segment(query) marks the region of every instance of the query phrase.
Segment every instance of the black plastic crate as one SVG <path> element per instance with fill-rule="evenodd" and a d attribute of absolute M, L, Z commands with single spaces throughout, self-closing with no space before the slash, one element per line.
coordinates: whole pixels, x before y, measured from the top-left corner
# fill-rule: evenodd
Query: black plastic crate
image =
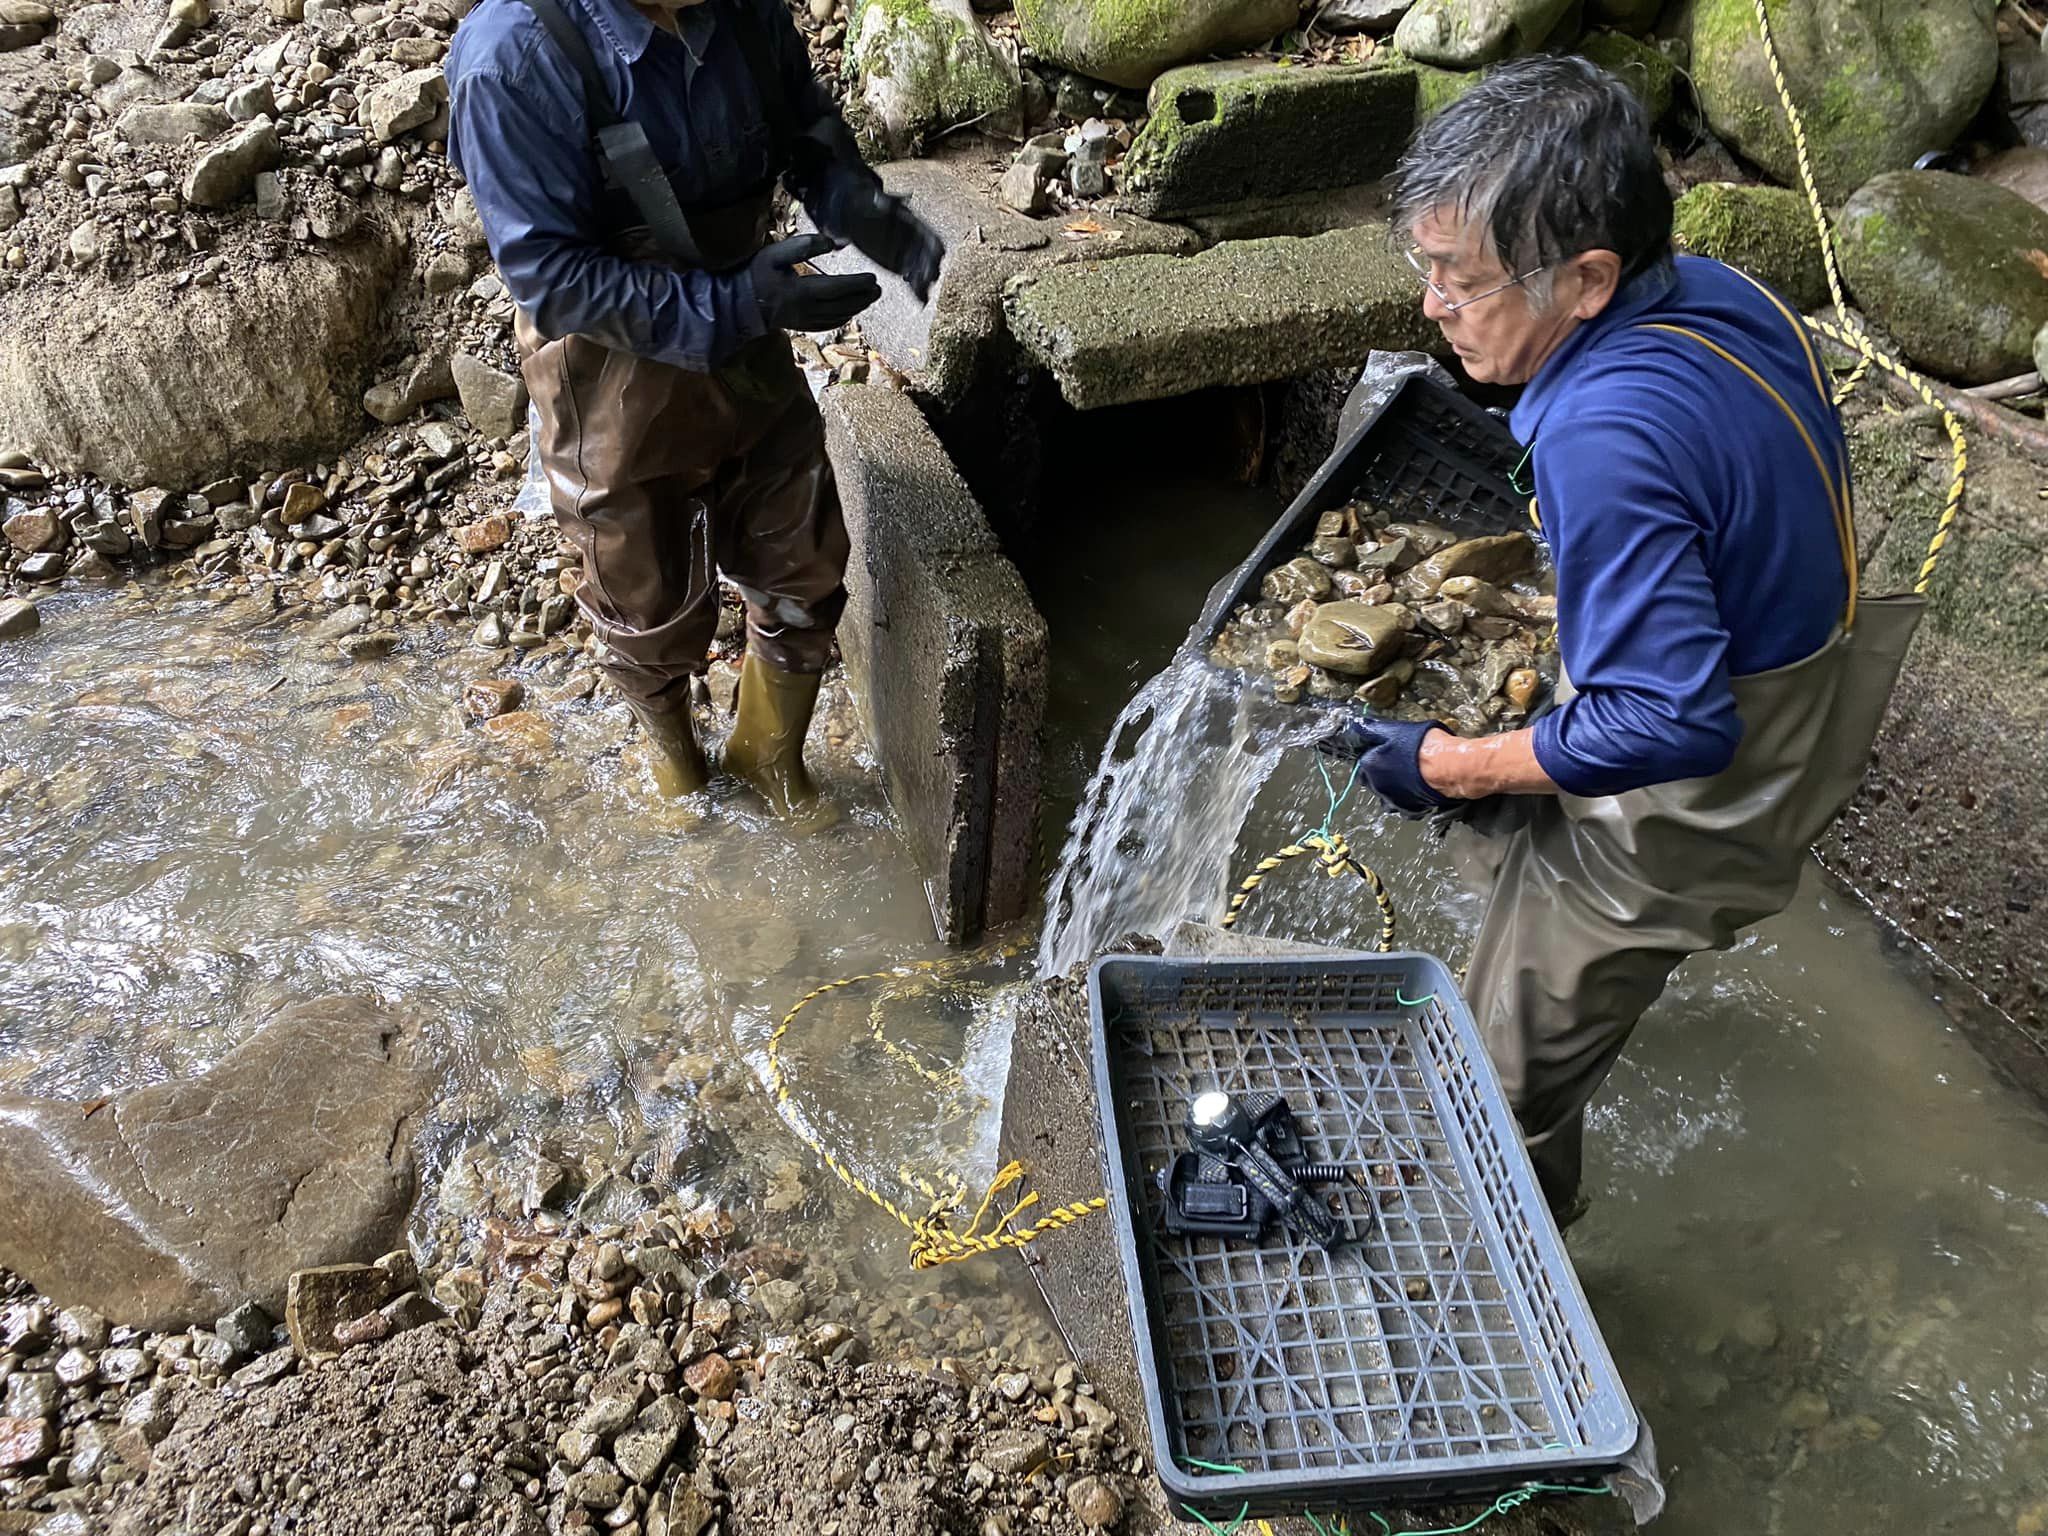
<path fill-rule="evenodd" d="M 1095 1068 L 1111 1209 L 1121 1253 L 1158 1472 L 1168 1496 L 1213 1516 L 1494 1496 L 1531 1480 L 1596 1476 L 1618 1467 L 1637 1439 L 1638 1421 L 1568 1261 L 1479 1034 L 1442 961 L 1414 953 L 1351 957 L 1190 961 L 1106 956 L 1089 973 Z M 1330 1186 L 1358 1243 L 1331 1255 L 1276 1228 L 1257 1243 L 1167 1235 L 1155 1173 L 1186 1145 L 1182 1123 L 1192 1097 L 1210 1089 L 1283 1093 L 1296 1115 L 1310 1159 L 1369 1170 L 1369 1188 Z"/>
<path fill-rule="evenodd" d="M 1240 604 L 1256 600 L 1264 574 L 1300 554 L 1312 537 L 1317 517 L 1362 496 L 1406 519 L 1426 520 L 1473 538 L 1529 528 L 1528 496 L 1515 493 L 1511 482 L 1523 450 L 1503 423 L 1473 402 L 1420 373 L 1400 379 L 1378 411 L 1365 419 L 1335 450 L 1243 563 L 1212 590 L 1193 635 L 1204 656 Z M 1301 708 L 1349 709 L 1348 701 L 1303 698 Z M 1241 674 L 1270 693 L 1272 680 L 1260 674 Z"/>

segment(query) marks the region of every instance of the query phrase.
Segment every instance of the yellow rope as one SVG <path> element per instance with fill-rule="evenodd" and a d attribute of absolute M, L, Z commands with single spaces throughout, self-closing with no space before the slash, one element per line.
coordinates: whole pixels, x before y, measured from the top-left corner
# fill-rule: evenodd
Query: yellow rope
<path fill-rule="evenodd" d="M 811 989 L 786 1012 L 771 1035 L 767 1048 L 769 1087 L 779 1116 L 840 1182 L 883 1210 L 911 1233 L 910 1254 L 913 1268 L 919 1270 L 1009 1248 L 1022 1248 L 1045 1233 L 1065 1227 L 1108 1205 L 1100 1196 L 1048 1209 L 1026 1228 L 1017 1226 L 1018 1219 L 1041 1203 L 1038 1193 L 1026 1191 L 998 1215 L 994 1212 L 999 1198 L 1022 1183 L 1026 1170 L 1020 1162 L 1010 1162 L 997 1172 L 964 1228 L 956 1229 L 953 1220 L 966 1206 L 967 1188 L 956 1179 L 942 1187 L 904 1163 L 894 1171 L 899 1183 L 920 1193 L 928 1204 L 921 1214 L 915 1214 L 829 1148 L 791 1109 L 792 1092 L 781 1056 L 783 1043 L 798 1015 L 813 1002 L 834 992 L 872 981 L 917 978 L 934 981 L 961 969 L 1015 956 L 1026 946 L 1008 943 L 992 953 L 950 957 L 839 979 Z M 956 1084 L 959 1075 L 932 1074 L 881 1035 L 878 1015 L 871 1011 L 871 1033 L 897 1058 L 928 1080 Z"/>
<path fill-rule="evenodd" d="M 1840 324 L 1807 316 L 1807 325 L 1858 355 L 1859 362 L 1835 395 L 1837 405 L 1845 402 L 1872 366 L 1881 368 L 1907 385 L 1922 402 L 1938 413 L 1952 446 L 1952 475 L 1945 501 L 1913 589 L 1924 596 L 1961 511 L 1968 468 L 1967 446 L 1959 419 L 1935 394 L 1925 378 L 1879 349 L 1857 324 L 1851 323 L 1831 232 L 1813 173 L 1803 120 L 1793 100 L 1774 38 L 1767 0 L 1754 0 L 1754 7 L 1769 71 L 1787 118 L 1800 178 L 1820 243 L 1828 289 Z"/>
<path fill-rule="evenodd" d="M 1219 926 L 1226 930 L 1235 926 L 1246 903 L 1265 881 L 1265 877 L 1290 860 L 1314 852 L 1318 867 L 1332 879 L 1347 872 L 1355 874 L 1371 891 L 1382 915 L 1382 925 L 1377 947 L 1382 953 L 1392 950 L 1397 928 L 1396 909 L 1377 872 L 1356 858 L 1341 834 L 1316 832 L 1261 859 L 1232 896 Z"/>

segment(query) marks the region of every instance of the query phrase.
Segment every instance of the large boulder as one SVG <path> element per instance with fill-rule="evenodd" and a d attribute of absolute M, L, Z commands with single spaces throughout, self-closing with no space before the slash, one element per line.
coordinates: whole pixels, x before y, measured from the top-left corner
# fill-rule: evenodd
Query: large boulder
<path fill-rule="evenodd" d="M 1972 167 L 1971 175 L 2015 193 L 2040 208 L 2048 209 L 2048 149 L 2025 145 L 1987 156 Z"/>
<path fill-rule="evenodd" d="M 1924 0 L 1904 8 L 1887 0 L 1772 0 L 1772 28 L 1782 64 L 1806 128 L 1814 174 L 1823 198 L 1836 203 L 1876 174 L 1909 167 L 1924 153 L 1948 147 L 1988 97 L 1998 69 L 1992 0 Z M 1710 126 L 1723 140 L 1786 185 L 1797 185 L 1797 155 L 1760 38 L 1753 0 L 1692 0 L 1682 30 L 1689 38 L 1694 81 Z"/>
<path fill-rule="evenodd" d="M 381 221 L 366 218 L 346 246 L 311 248 L 285 261 L 254 263 L 220 286 L 177 288 L 169 274 L 149 276 L 123 286 L 98 277 L 21 286 L 0 297 L 0 439 L 56 471 L 90 474 L 119 485 L 193 487 L 227 475 L 329 455 L 361 435 L 361 396 L 383 339 L 386 302 L 400 267 L 398 239 Z"/>
<path fill-rule="evenodd" d="M 1678 199 L 1674 212 L 1673 240 L 1682 251 L 1723 261 L 1778 289 L 1803 311 L 1824 308 L 1830 301 L 1819 238 L 1805 194 L 1787 189 L 1711 182 L 1693 187 Z"/>
<path fill-rule="evenodd" d="M 1638 97 L 1653 123 L 1661 121 L 1671 109 L 1678 67 L 1662 51 L 1618 30 L 1600 29 L 1587 34 L 1580 41 L 1576 51 L 1622 81 Z"/>
<path fill-rule="evenodd" d="M 1222 54 L 1236 54 L 1268 41 L 1296 24 L 1301 8 L 1298 0 L 1017 0 L 1017 12 L 1026 40 L 1040 57 L 1087 76 L 1139 89 L 1170 67 Z"/>
<path fill-rule="evenodd" d="M 88 1304 L 118 1321 L 158 1330 L 211 1320 L 247 1299 L 281 1315 L 291 1272 L 304 1267 L 370 1259 L 396 1246 L 415 1194 L 412 1130 L 437 1090 L 438 1077 L 421 1044 L 418 1025 L 361 998 L 338 998 L 290 1006 L 197 1078 L 120 1093 L 95 1105 L 0 1095 L 0 1165 L 7 1169 L 7 1198 L 0 1202 L 0 1261 L 64 1304 Z"/>
<path fill-rule="evenodd" d="M 1895 337 L 1915 364 L 1963 384 L 1979 384 L 2022 373 L 2032 366 L 2032 339 L 2048 318 L 2048 214 L 2014 193 L 1988 182 L 1946 173 L 1907 171 L 1878 176 L 1849 200 L 1838 219 L 1838 246 L 1844 278 L 1858 304 Z"/>
<path fill-rule="evenodd" d="M 1409 58 L 1448 69 L 1467 70 L 1511 56 L 1532 52 L 1546 45 L 1575 9 L 1573 0 L 1420 0 L 1402 19 L 1395 33 L 1395 45 Z"/>
<path fill-rule="evenodd" d="M 873 128 L 894 153 L 903 154 L 920 136 L 973 120 L 995 132 L 1022 132 L 1024 97 L 1021 73 L 1015 58 L 989 35 L 967 0 L 858 0 L 849 31 L 848 56 L 859 78 L 858 97 Z"/>

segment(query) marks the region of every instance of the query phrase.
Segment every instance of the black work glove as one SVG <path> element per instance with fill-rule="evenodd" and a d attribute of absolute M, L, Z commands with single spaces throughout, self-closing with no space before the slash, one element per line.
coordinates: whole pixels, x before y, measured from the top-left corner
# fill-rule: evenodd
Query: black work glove
<path fill-rule="evenodd" d="M 870 273 L 835 275 L 797 273 L 795 266 L 839 248 L 839 243 L 823 233 L 792 237 L 767 246 L 753 257 L 748 268 L 763 321 L 771 328 L 810 332 L 836 330 L 880 298 L 879 281 Z"/>
<path fill-rule="evenodd" d="M 793 149 L 792 181 L 818 229 L 855 246 L 877 264 L 903 278 L 922 303 L 938 277 L 946 248 L 937 233 L 910 209 L 906 200 L 886 192 L 878 175 L 865 163 L 849 130 L 836 115 L 812 124 Z"/>
<path fill-rule="evenodd" d="M 1423 738 L 1437 727 L 1434 721 L 1400 722 L 1369 715 L 1353 715 L 1318 744 L 1318 749 L 1330 755 L 1358 763 L 1358 775 L 1392 809 L 1415 817 L 1443 809 L 1454 802 L 1427 785 L 1420 770 L 1419 753 Z"/>

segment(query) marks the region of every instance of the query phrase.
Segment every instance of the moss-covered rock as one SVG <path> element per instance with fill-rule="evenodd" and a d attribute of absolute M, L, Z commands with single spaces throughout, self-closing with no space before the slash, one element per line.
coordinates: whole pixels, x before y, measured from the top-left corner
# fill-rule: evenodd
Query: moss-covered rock
<path fill-rule="evenodd" d="M 1450 69 L 1467 70 L 1514 55 L 1532 52 L 1555 40 L 1553 36 L 1575 8 L 1572 0 L 1419 0 L 1397 27 L 1394 40 L 1402 53 L 1415 60 Z"/>
<path fill-rule="evenodd" d="M 1644 106 L 1653 123 L 1661 121 L 1671 108 L 1677 68 L 1663 52 L 1637 39 L 1614 30 L 1598 30 L 1582 39 L 1576 51 L 1626 83 Z"/>
<path fill-rule="evenodd" d="M 1237 53 L 1266 42 L 1297 24 L 1300 0 L 1017 0 L 1016 10 L 1026 41 L 1041 58 L 1091 77 L 1127 87 L 1143 87 L 1167 69 L 1215 55 Z"/>
<path fill-rule="evenodd" d="M 1986 99 L 1996 76 L 1998 49 L 1993 23 L 1993 0 L 1922 0 L 1905 7 L 1892 0 L 1768 0 L 1773 33 L 1795 103 L 1804 119 L 1816 179 L 1824 199 L 1838 201 L 1877 174 L 1910 166 L 1926 151 L 1948 147 Z M 1682 30 L 1689 40 L 1693 77 L 1709 123 L 1720 137 L 1786 185 L 1797 185 L 1796 151 L 1760 38 L 1753 0 L 1690 0 Z"/>
<path fill-rule="evenodd" d="M 1706 182 L 1689 190 L 1678 200 L 1674 214 L 1674 241 L 1682 251 L 1721 260 L 1778 289 L 1803 311 L 1826 307 L 1829 297 L 1819 239 L 1805 195 L 1787 189 Z"/>
<path fill-rule="evenodd" d="M 1878 176 L 1849 200 L 1838 220 L 1838 243 L 1844 279 L 1857 303 L 1895 337 L 1913 361 L 1929 371 L 1965 384 L 1979 384 L 2024 372 L 2031 366 L 2033 337 L 2048 317 L 2048 214 L 2011 192 L 1979 180 L 1945 173 L 1906 171 Z"/>
<path fill-rule="evenodd" d="M 855 79 L 863 123 L 895 153 L 902 154 L 918 136 L 977 118 L 998 131 L 1021 132 L 1023 96 L 1021 77 L 1014 59 L 991 40 L 967 0 L 856 0 L 850 24 L 846 66 Z"/>
<path fill-rule="evenodd" d="M 1417 123 L 1428 120 L 1463 95 L 1483 77 L 1483 71 L 1447 70 L 1424 64 L 1414 64 L 1413 68 L 1417 81 Z"/>

